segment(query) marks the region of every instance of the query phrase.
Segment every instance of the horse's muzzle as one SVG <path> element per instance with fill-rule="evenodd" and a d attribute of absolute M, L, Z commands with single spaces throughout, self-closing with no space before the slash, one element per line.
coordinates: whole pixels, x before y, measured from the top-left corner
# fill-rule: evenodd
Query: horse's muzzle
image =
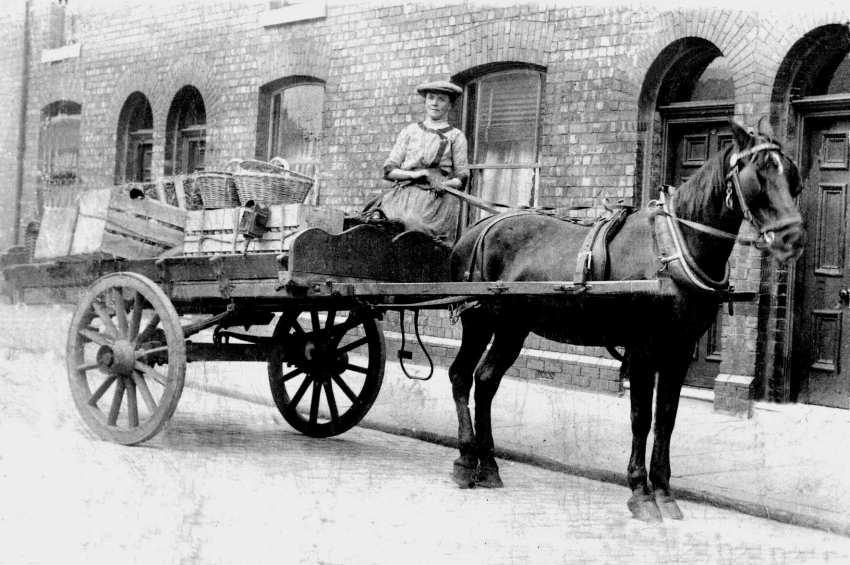
<path fill-rule="evenodd" d="M 782 263 L 791 260 L 795 260 L 802 254 L 805 243 L 805 232 L 800 223 L 796 223 L 777 230 L 768 231 L 764 233 L 764 238 L 766 243 L 766 247 L 777 260 Z"/>

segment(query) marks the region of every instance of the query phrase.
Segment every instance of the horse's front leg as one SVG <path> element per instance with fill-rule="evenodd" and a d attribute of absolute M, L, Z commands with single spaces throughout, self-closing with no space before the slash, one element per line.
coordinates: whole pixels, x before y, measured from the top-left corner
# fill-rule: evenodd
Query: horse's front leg
<path fill-rule="evenodd" d="M 474 487 L 478 462 L 475 438 L 469 407 L 469 400 L 473 379 L 473 372 L 493 334 L 489 320 L 482 311 L 470 310 L 462 316 L 463 328 L 461 344 L 457 355 L 449 369 L 449 373 L 458 421 L 458 446 L 460 454 L 453 464 L 452 479 L 462 488 Z"/>
<path fill-rule="evenodd" d="M 655 499 L 665 517 L 679 520 L 683 519 L 683 515 L 670 489 L 670 444 L 676 418 L 682 385 L 689 365 L 694 343 L 672 346 L 665 360 L 660 366 L 656 398 L 654 443 L 650 467 L 650 480 L 653 486 Z"/>
<path fill-rule="evenodd" d="M 503 375 L 515 362 L 521 350 L 528 332 L 515 327 L 509 328 L 497 329 L 493 344 L 481 365 L 475 373 L 475 428 L 477 437 L 479 464 L 476 484 L 483 487 L 498 488 L 503 486 L 494 454 L 494 442 L 492 434 L 491 406 Z"/>
<path fill-rule="evenodd" d="M 651 522 L 662 520 L 661 514 L 649 487 L 645 463 L 647 438 L 652 422 L 652 400 L 655 381 L 655 368 L 646 352 L 628 348 L 625 353 L 625 358 L 621 367 L 621 375 L 630 381 L 630 412 L 632 435 L 632 447 L 628 467 L 628 484 L 632 494 L 628 502 L 628 506 L 634 517 L 640 520 Z"/>

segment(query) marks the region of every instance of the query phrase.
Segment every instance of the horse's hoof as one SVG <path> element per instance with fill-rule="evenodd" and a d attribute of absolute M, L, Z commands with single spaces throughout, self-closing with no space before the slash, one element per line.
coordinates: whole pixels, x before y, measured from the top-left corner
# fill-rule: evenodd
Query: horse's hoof
<path fill-rule="evenodd" d="M 474 487 L 476 483 L 476 461 L 472 458 L 462 456 L 453 462 L 452 480 L 462 489 L 466 489 Z"/>
<path fill-rule="evenodd" d="M 490 464 L 481 464 L 479 467 L 476 479 L 476 485 L 485 488 L 502 488 L 504 485 L 500 477 L 498 466 L 494 463 Z"/>
<path fill-rule="evenodd" d="M 683 520 L 684 516 L 675 499 L 669 491 L 665 491 L 661 489 L 654 490 L 654 495 L 657 505 L 660 510 L 663 517 L 675 520 Z"/>
<path fill-rule="evenodd" d="M 647 493 L 634 493 L 628 502 L 628 507 L 634 518 L 646 522 L 654 523 L 662 521 L 662 515 L 658 506 L 653 496 Z"/>

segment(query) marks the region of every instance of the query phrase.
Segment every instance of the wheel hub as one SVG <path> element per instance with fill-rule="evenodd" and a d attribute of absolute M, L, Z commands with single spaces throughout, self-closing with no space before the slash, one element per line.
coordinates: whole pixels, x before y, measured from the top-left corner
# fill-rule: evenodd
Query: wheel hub
<path fill-rule="evenodd" d="M 348 353 L 338 353 L 333 344 L 324 340 L 313 340 L 309 339 L 304 342 L 302 351 L 304 359 L 315 379 L 320 376 L 324 378 L 329 378 L 333 375 L 339 375 L 343 373 L 348 363 Z"/>
<path fill-rule="evenodd" d="M 129 341 L 125 340 L 120 340 L 110 345 L 104 345 L 99 348 L 96 357 L 98 368 L 103 372 L 109 374 L 116 374 L 126 376 L 131 376 L 135 365 L 135 349 Z"/>

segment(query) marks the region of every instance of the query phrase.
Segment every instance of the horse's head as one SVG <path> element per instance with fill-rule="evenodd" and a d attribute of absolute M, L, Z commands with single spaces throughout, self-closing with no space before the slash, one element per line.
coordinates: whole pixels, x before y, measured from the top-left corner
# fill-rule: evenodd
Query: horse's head
<path fill-rule="evenodd" d="M 737 204 L 743 214 L 759 231 L 765 246 L 780 262 L 795 259 L 802 253 L 804 241 L 801 216 L 794 199 L 803 187 L 798 169 L 794 162 L 782 153 L 780 144 L 775 140 L 766 118 L 761 119 L 756 133 L 749 131 L 735 121 L 730 121 L 736 145 L 729 158 L 730 171 L 727 180 L 727 204 L 732 206 L 732 192 L 737 195 Z"/>

